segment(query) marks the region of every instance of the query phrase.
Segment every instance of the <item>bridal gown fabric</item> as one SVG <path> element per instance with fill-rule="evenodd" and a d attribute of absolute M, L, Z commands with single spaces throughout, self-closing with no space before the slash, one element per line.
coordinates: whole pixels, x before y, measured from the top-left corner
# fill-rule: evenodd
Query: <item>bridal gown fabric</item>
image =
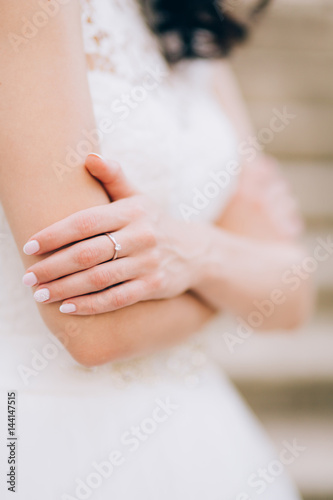
<path fill-rule="evenodd" d="M 267 440 L 259 425 L 222 372 L 218 355 L 226 347 L 221 337 L 228 327 L 224 315 L 220 316 L 182 345 L 158 354 L 130 361 L 112 363 L 96 368 L 85 368 L 76 363 L 42 323 L 30 291 L 21 285 L 24 270 L 3 212 L 1 212 L 0 241 L 1 286 L 0 333 L 0 460 L 1 474 L 0 497 L 24 500 L 108 499 L 127 500 L 292 500 L 299 498 L 283 470 L 275 474 L 273 482 L 258 479 L 259 469 L 267 467 L 279 456 Z M 202 61 L 182 63 L 170 71 L 160 54 L 155 38 L 149 33 L 135 0 L 82 0 L 82 29 L 88 68 L 88 75 L 98 131 L 86 131 L 90 141 L 100 139 L 103 156 L 119 160 L 128 176 L 137 187 L 152 197 L 175 217 L 209 221 L 218 216 L 232 194 L 237 183 L 236 172 L 229 167 L 237 162 L 237 146 L 233 131 L 210 89 L 210 63 Z M 17 393 L 17 493 L 7 491 L 7 392 Z M 60 174 L 55 171 L 55 183 Z M 68 318 L 68 328 L 74 327 Z"/>

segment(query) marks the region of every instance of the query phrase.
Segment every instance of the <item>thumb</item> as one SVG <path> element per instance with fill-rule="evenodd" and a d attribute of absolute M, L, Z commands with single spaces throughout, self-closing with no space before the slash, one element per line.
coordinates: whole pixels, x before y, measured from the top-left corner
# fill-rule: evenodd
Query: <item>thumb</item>
<path fill-rule="evenodd" d="M 90 153 L 86 159 L 85 166 L 89 173 L 100 181 L 103 185 L 110 198 L 114 201 L 124 198 L 132 196 L 138 192 L 131 186 L 124 173 L 119 163 L 115 161 L 106 161 L 101 157 L 94 153 Z"/>

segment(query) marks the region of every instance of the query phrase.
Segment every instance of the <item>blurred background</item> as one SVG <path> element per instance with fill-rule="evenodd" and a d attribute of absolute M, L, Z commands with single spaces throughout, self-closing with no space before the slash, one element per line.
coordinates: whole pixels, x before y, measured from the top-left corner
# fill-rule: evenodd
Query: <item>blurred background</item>
<path fill-rule="evenodd" d="M 275 0 L 256 28 L 248 44 L 235 52 L 232 63 L 257 130 L 269 123 L 273 108 L 281 109 L 285 107 L 297 116 L 284 131 L 276 135 L 265 150 L 280 160 L 297 196 L 307 223 L 307 242 L 310 256 L 319 236 L 325 239 L 330 234 L 333 240 L 333 6 L 333 0 Z M 224 362 L 231 377 L 266 428 L 279 451 L 283 441 L 295 439 L 307 449 L 287 470 L 295 479 L 305 500 L 333 500 L 333 254 L 327 261 L 320 263 L 315 276 L 319 292 L 315 314 L 310 323 L 299 332 L 280 335 L 255 336 L 236 349 L 234 354 L 226 353 Z"/>

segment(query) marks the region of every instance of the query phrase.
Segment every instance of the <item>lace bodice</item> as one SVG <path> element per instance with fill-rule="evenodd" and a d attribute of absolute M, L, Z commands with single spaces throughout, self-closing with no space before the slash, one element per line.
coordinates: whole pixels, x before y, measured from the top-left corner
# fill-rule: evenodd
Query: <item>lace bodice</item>
<path fill-rule="evenodd" d="M 171 70 L 160 53 L 157 40 L 147 27 L 138 2 L 134 0 L 81 0 L 82 8 L 83 34 L 89 74 L 90 88 L 94 106 L 97 127 L 103 136 L 101 147 L 105 156 L 119 160 L 132 180 L 142 190 L 148 193 L 176 216 L 183 216 L 188 206 L 193 207 L 199 190 L 208 189 L 212 174 L 225 168 L 228 160 L 234 160 L 236 155 L 235 138 L 228 122 L 214 98 L 211 86 L 211 63 L 206 61 L 179 64 Z M 226 188 L 220 189 L 218 195 L 208 195 L 209 201 L 203 210 L 194 210 L 193 217 L 204 219 L 216 216 L 232 191 L 234 183 L 232 178 Z"/>
<path fill-rule="evenodd" d="M 150 34 L 145 25 L 140 9 L 140 5 L 134 0 L 98 0 L 81 0 L 82 17 L 85 51 L 89 70 L 110 73 L 115 77 L 123 78 L 128 82 L 135 84 L 140 82 L 141 70 L 145 65 L 157 62 L 166 69 L 166 65 L 159 54 L 157 42 Z"/>

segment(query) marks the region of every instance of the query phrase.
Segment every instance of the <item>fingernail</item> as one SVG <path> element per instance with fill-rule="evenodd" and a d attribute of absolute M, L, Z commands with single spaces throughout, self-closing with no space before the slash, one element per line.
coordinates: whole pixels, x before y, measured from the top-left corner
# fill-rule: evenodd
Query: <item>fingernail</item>
<path fill-rule="evenodd" d="M 38 302 L 44 302 L 50 299 L 50 293 L 48 289 L 46 288 L 42 288 L 44 289 L 37 290 L 34 294 L 34 299 Z"/>
<path fill-rule="evenodd" d="M 32 240 L 30 241 L 24 245 L 23 250 L 26 255 L 32 255 L 38 252 L 40 248 L 40 246 L 37 240 Z"/>
<path fill-rule="evenodd" d="M 60 309 L 60 312 L 65 313 L 71 313 L 76 311 L 76 306 L 74 304 L 70 303 L 65 303 L 67 304 L 62 304 L 59 309 Z"/>
<path fill-rule="evenodd" d="M 30 287 L 36 285 L 38 281 L 36 275 L 32 272 L 27 272 L 23 277 L 22 281 L 24 285 Z"/>
<path fill-rule="evenodd" d="M 102 160 L 103 162 L 104 160 L 104 158 L 100 155 L 96 153 L 90 153 L 89 156 L 95 156 Z"/>

